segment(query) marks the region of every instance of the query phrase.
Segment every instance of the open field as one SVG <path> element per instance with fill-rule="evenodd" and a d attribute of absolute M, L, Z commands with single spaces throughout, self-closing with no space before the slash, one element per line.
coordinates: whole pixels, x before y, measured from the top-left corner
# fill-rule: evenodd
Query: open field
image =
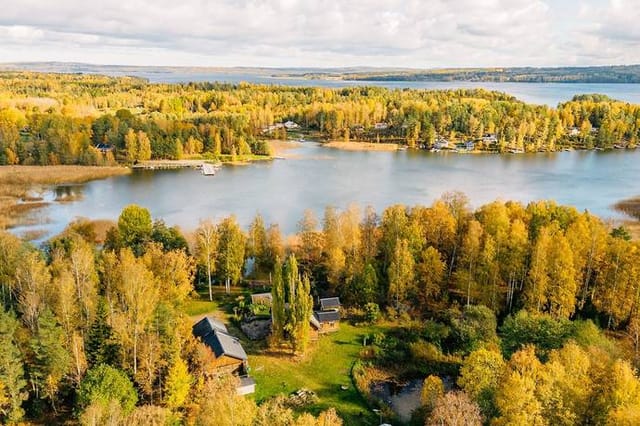
<path fill-rule="evenodd" d="M 30 193 L 37 193 L 48 186 L 66 183 L 83 183 L 93 180 L 106 178 L 111 176 L 122 175 L 130 173 L 130 169 L 125 167 L 71 166 L 0 166 L 0 228 L 15 225 L 21 216 L 46 204 L 36 197 L 30 197 Z"/>
<path fill-rule="evenodd" d="M 324 147 L 346 150 L 351 151 L 394 151 L 398 149 L 398 144 L 392 143 L 383 143 L 361 142 L 331 141 L 323 144 Z"/>

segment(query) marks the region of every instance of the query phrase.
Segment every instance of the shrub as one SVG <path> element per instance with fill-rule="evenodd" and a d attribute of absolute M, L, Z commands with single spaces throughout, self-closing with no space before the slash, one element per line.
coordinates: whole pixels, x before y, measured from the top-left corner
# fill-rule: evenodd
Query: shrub
<path fill-rule="evenodd" d="M 380 318 L 380 309 L 378 305 L 378 304 L 372 302 L 368 303 L 364 306 L 364 312 L 365 320 L 370 323 L 376 323 Z"/>
<path fill-rule="evenodd" d="M 81 409 L 94 405 L 109 406 L 115 401 L 125 414 L 130 413 L 134 408 L 138 398 L 136 392 L 132 383 L 125 373 L 117 369 L 107 365 L 102 364 L 88 371 L 85 377 L 80 384 L 78 392 L 78 404 Z"/>

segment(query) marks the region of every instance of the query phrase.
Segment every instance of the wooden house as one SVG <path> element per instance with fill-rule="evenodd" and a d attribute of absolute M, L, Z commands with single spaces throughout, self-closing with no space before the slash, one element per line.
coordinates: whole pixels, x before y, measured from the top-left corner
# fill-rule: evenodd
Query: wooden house
<path fill-rule="evenodd" d="M 332 310 L 324 311 L 316 311 L 313 315 L 315 319 L 317 324 L 319 324 L 318 331 L 319 334 L 323 334 L 338 331 L 339 329 L 340 316 L 340 312 L 336 309 Z"/>
<path fill-rule="evenodd" d="M 238 392 L 244 394 L 253 392 L 255 389 L 255 383 L 251 378 L 247 376 L 248 366 L 248 357 L 242 345 L 238 339 L 228 333 L 226 326 L 221 322 L 211 317 L 205 317 L 194 325 L 192 329 L 193 334 L 203 342 L 212 352 L 214 356 L 213 366 L 217 374 L 231 374 L 240 378 L 240 386 Z"/>

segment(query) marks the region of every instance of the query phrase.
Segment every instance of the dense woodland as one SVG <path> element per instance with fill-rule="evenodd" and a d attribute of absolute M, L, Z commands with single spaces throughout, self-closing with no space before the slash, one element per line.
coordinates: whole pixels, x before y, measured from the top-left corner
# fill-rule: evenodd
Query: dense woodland
<path fill-rule="evenodd" d="M 50 422 L 73 418 L 84 424 L 154 424 L 314 425 L 341 424 L 334 410 L 321 413 L 318 418 L 291 410 L 279 397 L 256 403 L 248 398 L 235 396 L 233 378 L 217 376 L 210 371 L 211 352 L 191 336 L 191 322 L 182 309 L 196 288 L 208 293 L 213 286 L 241 286 L 246 279 L 272 279 L 274 321 L 271 346 L 291 344 L 292 352 L 304 357 L 310 348 L 306 320 L 317 295 L 339 295 L 353 321 L 394 323 L 383 334 L 371 336 L 354 371 L 354 381 L 366 392 L 369 375 L 381 370 L 427 378 L 423 390 L 423 410 L 415 416 L 421 424 L 451 424 L 452 419 L 466 418 L 469 424 L 637 424 L 640 407 L 640 381 L 636 372 L 640 334 L 640 247 L 623 228 L 612 228 L 594 216 L 548 202 L 531 203 L 493 202 L 472 211 L 464 195 L 452 192 L 428 207 L 390 206 L 381 213 L 352 206 L 342 211 L 329 207 L 320 221 L 309 211 L 301 218 L 295 238 L 285 239 L 276 224 L 266 225 L 259 215 L 246 231 L 231 216 L 217 223 L 205 222 L 190 236 L 151 217 L 146 208 L 128 206 L 100 246 L 91 223 L 82 219 L 70 224 L 67 230 L 38 249 L 6 233 L 0 234 L 0 279 L 3 307 L 0 317 L 0 419 L 7 424 L 27 419 Z M 453 379 L 454 385 L 443 386 L 444 376 Z"/>
<path fill-rule="evenodd" d="M 525 104 L 508 95 L 479 89 L 440 91 L 410 90 L 391 90 L 375 87 L 346 88 L 342 89 L 202 83 L 176 84 L 151 84 L 139 78 L 113 78 L 97 75 L 2 72 L 0 76 L 0 164 L 74 164 L 97 165 L 153 159 L 208 158 L 245 158 L 254 155 L 267 155 L 271 153 L 265 138 L 286 138 L 284 127 L 265 133 L 264 129 L 290 119 L 320 138 L 347 140 L 394 141 L 413 147 L 431 147 L 439 137 L 454 141 L 476 140 L 476 149 L 502 152 L 513 150 L 532 152 L 557 150 L 569 147 L 588 148 L 636 147 L 640 133 L 640 107 L 596 95 L 580 96 L 555 108 Z M 495 135 L 497 142 L 482 142 L 485 134 Z"/>
<path fill-rule="evenodd" d="M 346 80 L 381 81 L 472 81 L 495 82 L 525 82 L 530 83 L 549 82 L 584 83 L 640 83 L 640 65 L 623 65 L 621 66 L 567 67 L 548 67 L 544 68 L 530 67 L 480 68 L 464 68 L 396 71 L 381 71 L 333 73 L 321 73 L 303 74 L 308 77 L 321 78 L 329 76 L 334 77 L 338 76 Z"/>

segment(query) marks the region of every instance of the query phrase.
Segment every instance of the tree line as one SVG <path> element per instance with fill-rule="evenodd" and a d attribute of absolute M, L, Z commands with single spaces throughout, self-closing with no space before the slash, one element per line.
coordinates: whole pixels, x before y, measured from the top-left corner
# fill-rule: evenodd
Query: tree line
<path fill-rule="evenodd" d="M 380 141 L 388 140 L 414 147 L 431 147 L 439 137 L 455 141 L 476 140 L 476 148 L 495 151 L 520 150 L 530 152 L 559 150 L 567 147 L 608 149 L 616 146 L 635 147 L 640 133 L 640 110 L 638 106 L 595 95 L 580 96 L 555 108 L 526 104 L 506 94 L 479 89 L 467 90 L 393 90 L 377 87 L 362 87 L 341 89 L 206 83 L 170 84 L 152 84 L 143 79 L 92 75 L 43 74 L 22 72 L 2 72 L 0 78 L 0 164 L 77 164 L 96 165 L 157 159 L 178 159 L 191 156 L 214 158 L 270 154 L 265 138 L 286 136 L 286 130 L 264 131 L 274 124 L 291 120 L 327 139 Z M 495 140 L 482 138 L 487 134 L 495 135 Z M 385 123 L 377 129 L 376 123 Z"/>
<path fill-rule="evenodd" d="M 4 305 L 0 316 L 0 411 L 3 422 L 75 416 L 85 423 L 102 422 L 114 411 L 124 423 L 151 415 L 206 424 L 212 409 L 223 419 L 231 412 L 248 412 L 245 424 L 256 424 L 262 410 L 285 410 L 277 399 L 259 407 L 245 398 L 222 398 L 234 384 L 216 377 L 211 370 L 211 352 L 191 336 L 191 322 L 184 312 L 184 304 L 197 285 L 209 293 L 210 286 L 236 286 L 248 277 L 271 280 L 274 294 L 274 340 L 289 339 L 297 352 L 304 352 L 308 341 L 308 319 L 315 296 L 338 295 L 348 309 L 373 313 L 384 307 L 391 318 L 408 316 L 424 322 L 451 309 L 485 307 L 476 317 L 495 334 L 496 318 L 501 322 L 505 357 L 517 352 L 530 327 L 520 311 L 560 324 L 580 318 L 590 319 L 602 327 L 626 333 L 636 352 L 639 346 L 639 246 L 623 228 L 613 228 L 591 214 L 546 201 L 523 204 L 498 201 L 472 209 L 463 193 L 448 193 L 428 207 L 393 205 L 381 212 L 351 206 L 341 211 L 328 206 L 321 222 L 308 210 L 300 220 L 297 234 L 286 240 L 275 223 L 267 226 L 259 215 L 245 231 L 232 216 L 215 223 L 206 220 L 189 236 L 153 218 L 146 209 L 134 205 L 125 208 L 101 247 L 95 244 L 96 235 L 91 222 L 79 220 L 38 249 L 7 233 L 0 233 L 0 296 Z M 417 346 L 399 353 L 434 353 Z M 451 324 L 465 324 L 465 317 L 451 316 Z M 390 349 L 387 354 L 397 359 L 399 351 Z M 468 334 L 473 327 L 455 325 Z M 558 336 L 570 336 L 561 326 Z M 464 353 L 478 348 L 468 344 Z"/>
<path fill-rule="evenodd" d="M 235 378 L 219 375 L 214 369 L 212 351 L 191 335 L 192 320 L 184 313 L 184 302 L 193 296 L 196 271 L 202 259 L 199 248 L 197 258 L 191 254 L 197 243 L 190 247 L 182 233 L 160 221 L 153 221 L 148 211 L 136 205 L 125 208 L 102 246 L 96 245 L 95 230 L 90 222 L 81 220 L 71 223 L 63 233 L 37 248 L 5 232 L 0 233 L 0 419 L 3 424 L 18 424 L 30 420 L 46 423 L 59 423 L 73 419 L 81 424 L 140 425 L 151 424 L 248 425 L 267 426 L 275 419 L 286 425 L 342 424 L 333 409 L 316 416 L 294 413 L 282 398 L 271 399 L 258 407 L 253 400 L 237 395 Z M 224 222 L 215 227 L 220 257 L 233 250 L 231 243 L 226 243 Z M 233 272 L 220 268 L 225 275 Z"/>

